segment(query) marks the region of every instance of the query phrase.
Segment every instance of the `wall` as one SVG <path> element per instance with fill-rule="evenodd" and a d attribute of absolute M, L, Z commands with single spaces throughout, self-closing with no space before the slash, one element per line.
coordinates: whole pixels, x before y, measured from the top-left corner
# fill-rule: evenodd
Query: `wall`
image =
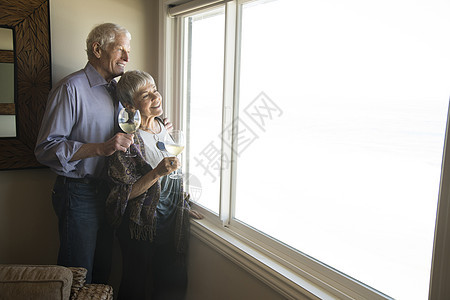
<path fill-rule="evenodd" d="M 55 176 L 49 171 L 45 169 L 36 169 L 32 170 L 6 171 L 0 171 L 0 263 L 52 264 L 56 262 L 58 239 L 56 227 L 56 218 L 52 210 L 50 198 L 51 196 L 51 185 Z"/>
<path fill-rule="evenodd" d="M 259 280 L 249 275 L 249 273 L 222 256 L 222 255 L 192 235 L 191 237 L 188 264 L 188 274 L 189 278 L 187 296 L 187 300 L 208 300 L 212 299 L 217 300 L 281 300 L 286 299 Z"/>
<path fill-rule="evenodd" d="M 52 51 L 52 79 L 54 83 L 74 71 L 83 68 L 86 63 L 85 38 L 94 25 L 103 22 L 114 22 L 125 26 L 132 34 L 131 48 L 132 47 L 131 59 L 126 70 L 142 69 L 154 74 L 157 80 L 157 61 L 158 22 L 157 17 L 158 11 L 157 0 L 80 0 L 76 1 L 60 0 L 50 0 L 51 47 Z M 52 209 L 51 200 L 51 191 L 55 176 L 50 170 L 45 168 L 11 171 L 0 171 L 0 263 L 52 264 L 56 263 L 58 244 L 57 221 Z M 276 293 L 198 240 L 193 238 L 191 242 L 191 248 L 189 260 L 190 278 L 188 299 L 282 299 Z M 117 288 L 120 267 L 115 266 L 112 280 L 113 286 Z M 115 260 L 120 262 L 120 252 L 115 244 Z"/>

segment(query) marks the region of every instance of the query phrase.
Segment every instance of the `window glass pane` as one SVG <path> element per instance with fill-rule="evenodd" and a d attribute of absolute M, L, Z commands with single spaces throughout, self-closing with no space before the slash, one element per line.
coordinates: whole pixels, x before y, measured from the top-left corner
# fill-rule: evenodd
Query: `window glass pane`
<path fill-rule="evenodd" d="M 187 110 L 188 144 L 188 184 L 193 200 L 216 213 L 219 213 L 220 181 L 220 155 L 221 145 L 219 136 L 221 132 L 222 122 L 223 67 L 224 61 L 224 10 L 222 6 L 221 8 L 198 14 L 194 16 L 185 18 L 185 22 L 187 44 L 185 48 L 186 54 L 187 81 L 185 87 L 188 104 Z"/>
<path fill-rule="evenodd" d="M 240 67 L 239 119 L 236 182 L 235 218 L 394 298 L 401 299 L 427 299 L 435 221 L 449 92 L 450 72 L 450 20 L 447 13 L 450 9 L 450 2 L 437 0 L 327 1 L 280 0 L 252 2 L 243 6 Z"/>

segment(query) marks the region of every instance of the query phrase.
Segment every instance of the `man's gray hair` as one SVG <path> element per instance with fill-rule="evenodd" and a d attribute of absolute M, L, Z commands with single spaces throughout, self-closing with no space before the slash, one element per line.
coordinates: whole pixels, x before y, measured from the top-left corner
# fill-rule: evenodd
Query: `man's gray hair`
<path fill-rule="evenodd" d="M 107 46 L 115 41 L 117 36 L 124 34 L 128 37 L 127 38 L 131 40 L 131 35 L 127 29 L 117 24 L 111 23 L 104 23 L 94 27 L 89 34 L 86 40 L 86 49 L 88 60 L 95 57 L 94 53 L 93 44 L 97 41 L 102 49 L 105 50 Z"/>
<path fill-rule="evenodd" d="M 118 99 L 124 106 L 129 105 L 135 107 L 134 97 L 135 97 L 137 92 L 143 87 L 148 84 L 155 84 L 153 77 L 145 71 L 136 70 L 132 70 L 124 73 L 121 77 L 117 85 L 117 89 L 116 90 Z"/>

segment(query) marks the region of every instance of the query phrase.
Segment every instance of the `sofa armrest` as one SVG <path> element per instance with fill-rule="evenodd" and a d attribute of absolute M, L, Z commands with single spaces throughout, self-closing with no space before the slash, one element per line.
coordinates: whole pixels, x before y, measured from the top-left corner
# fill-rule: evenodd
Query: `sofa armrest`
<path fill-rule="evenodd" d="M 47 265 L 0 265 L 0 299 L 4 300 L 21 299 L 34 299 L 38 300 L 57 299 L 69 299 L 71 290 L 73 276 L 71 271 L 67 268 L 61 266 Z"/>

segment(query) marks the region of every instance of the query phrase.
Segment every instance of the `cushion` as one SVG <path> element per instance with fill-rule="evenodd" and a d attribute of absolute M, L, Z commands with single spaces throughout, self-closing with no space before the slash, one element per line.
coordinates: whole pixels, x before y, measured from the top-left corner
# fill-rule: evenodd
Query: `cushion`
<path fill-rule="evenodd" d="M 87 269 L 80 267 L 69 267 L 73 274 L 73 280 L 71 290 L 71 299 L 77 299 L 79 291 L 84 285 L 86 280 L 87 270 Z"/>
<path fill-rule="evenodd" d="M 70 296 L 73 275 L 71 270 L 65 267 L 50 265 L 0 265 L 0 299 L 5 300 L 22 299 L 51 300 L 55 299 L 68 300 Z"/>
<path fill-rule="evenodd" d="M 87 284 L 82 288 L 81 288 L 77 296 L 77 300 L 112 300 L 113 298 L 113 289 L 111 286 L 102 284 Z"/>

